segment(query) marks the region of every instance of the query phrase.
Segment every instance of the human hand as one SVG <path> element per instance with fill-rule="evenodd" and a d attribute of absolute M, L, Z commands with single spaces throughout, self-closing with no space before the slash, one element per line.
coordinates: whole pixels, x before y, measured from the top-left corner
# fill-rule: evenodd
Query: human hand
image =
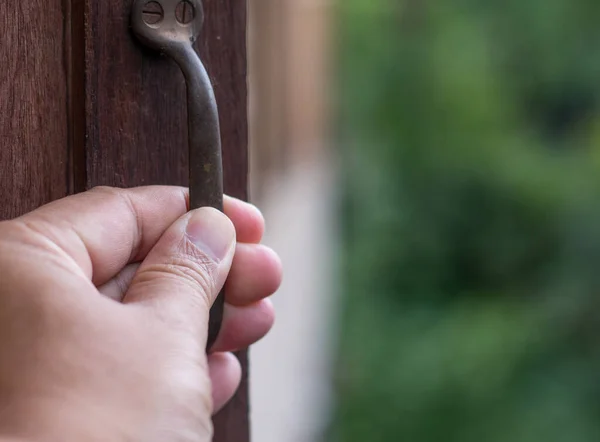
<path fill-rule="evenodd" d="M 212 436 L 211 414 L 229 400 L 239 385 L 241 369 L 237 360 L 230 352 L 248 346 L 263 337 L 273 325 L 274 313 L 268 298 L 280 285 L 281 265 L 275 252 L 258 244 L 264 231 L 264 219 L 254 207 L 229 197 L 225 201 L 226 216 L 213 209 L 203 208 L 187 213 L 187 191 L 181 188 L 156 186 L 125 190 L 99 188 L 55 202 L 14 220 L 0 223 L 0 439 L 35 441 L 210 441 Z M 205 353 L 209 308 L 225 283 L 226 303 L 222 329 L 208 357 Z"/>

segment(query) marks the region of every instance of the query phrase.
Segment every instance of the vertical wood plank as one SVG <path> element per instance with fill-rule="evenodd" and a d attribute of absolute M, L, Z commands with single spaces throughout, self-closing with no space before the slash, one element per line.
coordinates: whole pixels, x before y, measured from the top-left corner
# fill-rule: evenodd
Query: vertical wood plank
<path fill-rule="evenodd" d="M 65 196 L 68 190 L 69 169 L 68 154 L 67 82 L 66 69 L 68 50 L 64 43 L 67 28 L 63 8 L 63 0 L 30 0 L 26 2 L 0 1 L 0 214 L 0 220 L 13 218 L 52 200 Z"/>
<path fill-rule="evenodd" d="M 0 2 L 0 63 L 3 67 L 0 73 L 0 219 L 12 218 L 52 200 L 65 196 L 70 190 L 81 191 L 97 185 L 109 185 L 126 187 L 149 184 L 187 184 L 187 157 L 184 79 L 175 64 L 138 47 L 129 33 L 130 0 L 108 0 L 101 2 L 90 0 L 31 0 L 27 2 Z M 206 27 L 198 46 L 213 80 L 221 114 L 226 193 L 247 199 L 246 43 L 246 0 L 205 0 Z M 238 355 L 244 367 L 243 385 L 231 404 L 215 420 L 215 442 L 243 442 L 249 439 L 248 418 L 247 354 L 242 352 Z"/>
<path fill-rule="evenodd" d="M 246 0 L 204 0 L 206 21 L 199 47 L 201 55 L 206 62 L 214 86 L 220 113 L 223 147 L 224 179 L 224 189 L 227 194 L 243 199 L 248 199 L 248 141 L 247 100 L 247 72 L 246 39 L 247 9 Z M 241 387 L 227 407 L 223 409 L 215 419 L 215 442 L 246 442 L 250 440 L 248 374 L 249 365 L 247 350 L 236 354 L 243 367 Z"/>
<path fill-rule="evenodd" d="M 187 163 L 185 91 L 184 80 L 178 68 L 172 62 L 139 47 L 130 32 L 129 23 L 131 0 L 107 0 L 102 2 L 86 0 L 85 20 L 86 112 L 86 187 L 101 185 L 125 187 L 153 184 L 187 185 Z"/>
<path fill-rule="evenodd" d="M 154 184 L 188 185 L 188 161 L 185 83 L 179 68 L 171 61 L 142 48 L 132 36 L 129 29 L 130 0 L 85 0 L 85 97 L 83 106 L 86 116 L 85 149 L 85 177 L 81 185 L 86 188 L 103 185 L 127 187 Z M 220 114 L 222 135 L 225 187 L 226 193 L 243 199 L 247 199 L 247 124 L 246 55 L 246 0 L 204 0 L 206 21 L 203 32 L 197 46 L 213 81 Z M 247 353 L 242 351 L 238 356 L 244 368 L 244 381 L 236 397 L 215 419 L 215 442 L 244 442 L 249 440 L 247 370 Z"/>

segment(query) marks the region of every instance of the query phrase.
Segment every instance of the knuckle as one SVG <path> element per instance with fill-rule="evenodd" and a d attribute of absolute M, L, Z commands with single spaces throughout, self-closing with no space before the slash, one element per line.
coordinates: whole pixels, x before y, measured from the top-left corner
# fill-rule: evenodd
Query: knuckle
<path fill-rule="evenodd" d="M 114 187 L 104 186 L 98 186 L 91 189 L 90 192 L 98 194 L 109 201 L 115 205 L 124 205 L 133 215 L 137 215 L 135 206 L 132 201 L 131 196 L 127 189 L 123 189 Z"/>
<path fill-rule="evenodd" d="M 0 222 L 0 239 L 5 239 L 10 238 L 15 235 L 15 228 L 20 224 L 12 220 L 8 220 L 10 221 L 4 221 Z"/>
<path fill-rule="evenodd" d="M 185 286 L 205 301 L 210 303 L 211 294 L 215 291 L 216 285 L 216 264 L 200 251 L 194 249 L 189 247 L 185 247 L 184 251 L 180 250 L 167 258 L 164 262 L 150 265 L 144 268 L 136 277 L 138 283 L 148 282 L 158 279 L 167 279 L 177 286 Z"/>
<path fill-rule="evenodd" d="M 34 220 L 19 219 L 7 221 L 0 223 L 0 243 L 9 244 L 18 244 L 22 246 L 36 246 L 36 248 L 49 248 L 49 235 L 46 228 L 43 223 L 37 222 Z"/>
<path fill-rule="evenodd" d="M 22 236 L 22 232 L 23 228 L 18 225 L 20 224 L 13 221 L 5 221 L 0 223 L 0 257 L 6 256 L 10 253 L 10 249 L 14 247 L 14 243 L 19 241 L 20 236 Z"/>
<path fill-rule="evenodd" d="M 211 293 L 215 286 L 215 282 L 213 274 L 212 264 L 208 261 L 204 260 L 192 260 L 187 256 L 182 256 L 180 257 L 174 257 L 168 265 L 170 269 L 184 279 L 189 281 L 204 292 Z"/>
<path fill-rule="evenodd" d="M 101 186 L 96 186 L 91 189 L 90 188 L 90 192 L 99 193 L 110 195 L 118 196 L 121 190 L 117 188 L 109 186 L 103 185 L 99 185 Z"/>
<path fill-rule="evenodd" d="M 123 202 L 125 190 L 119 188 L 107 186 L 98 186 L 92 188 L 86 193 L 91 196 L 93 195 L 96 200 L 100 202 L 104 202 L 105 204 L 112 205 L 120 206 Z"/>
<path fill-rule="evenodd" d="M 131 194 L 127 189 L 105 186 L 98 186 L 91 189 L 91 192 L 102 194 L 109 200 L 112 206 L 117 207 L 124 207 L 135 224 L 137 231 L 132 237 L 134 242 L 131 245 L 131 251 L 130 260 L 134 258 L 139 252 L 142 240 L 143 225 L 142 218 L 134 201 Z"/>
<path fill-rule="evenodd" d="M 116 205 L 124 205 L 137 219 L 137 211 L 135 206 L 132 201 L 130 193 L 125 189 L 118 188 L 114 187 L 104 186 L 98 186 L 91 189 L 90 192 L 100 194 L 107 198 L 112 203 Z"/>
<path fill-rule="evenodd" d="M 204 252 L 191 242 L 185 235 L 181 240 L 176 248 L 176 252 L 170 257 L 169 265 L 177 270 L 183 275 L 197 284 L 204 290 L 209 293 L 215 289 L 216 283 L 217 264 Z"/>

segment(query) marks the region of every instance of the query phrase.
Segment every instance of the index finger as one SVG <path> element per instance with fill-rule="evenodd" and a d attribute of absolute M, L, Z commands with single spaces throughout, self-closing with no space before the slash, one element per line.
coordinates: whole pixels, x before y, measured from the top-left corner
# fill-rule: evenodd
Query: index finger
<path fill-rule="evenodd" d="M 127 189 L 99 187 L 83 193 L 67 197 L 44 206 L 17 219 L 48 238 L 70 256 L 92 282 L 96 285 L 103 284 L 112 278 L 127 264 L 143 260 L 150 250 L 170 225 L 188 211 L 188 190 L 182 187 L 170 186 L 149 186 Z M 248 204 L 246 210 L 243 203 L 225 197 L 225 212 L 232 211 L 232 220 L 237 230 L 256 236 L 257 226 L 262 225 L 262 220 Z"/>

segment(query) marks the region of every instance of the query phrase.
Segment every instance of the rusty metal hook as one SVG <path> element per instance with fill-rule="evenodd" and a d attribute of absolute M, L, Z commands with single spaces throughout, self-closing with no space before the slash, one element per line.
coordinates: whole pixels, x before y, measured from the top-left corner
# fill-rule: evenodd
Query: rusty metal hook
<path fill-rule="evenodd" d="M 201 0 L 135 0 L 133 4 L 131 23 L 135 35 L 145 45 L 170 57 L 178 64 L 184 75 L 187 86 L 187 97 L 189 152 L 190 209 L 210 206 L 223 211 L 223 190 L 221 144 L 218 111 L 213 89 L 207 71 L 192 45 L 202 29 L 204 14 Z M 211 310 L 210 315 L 207 348 L 211 347 L 219 332 L 222 320 L 224 304 L 224 294 L 220 293 Z"/>

